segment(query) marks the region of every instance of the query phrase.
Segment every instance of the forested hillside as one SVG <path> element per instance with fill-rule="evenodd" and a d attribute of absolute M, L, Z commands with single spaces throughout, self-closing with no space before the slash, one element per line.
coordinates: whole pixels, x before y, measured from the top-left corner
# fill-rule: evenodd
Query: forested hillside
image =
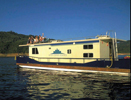
<path fill-rule="evenodd" d="M 4 54 L 8 53 L 12 53 L 23 52 L 27 53 L 27 48 L 23 48 L 22 50 L 22 48 L 18 48 L 18 45 L 22 44 L 26 44 L 28 39 L 31 35 L 25 35 L 16 33 L 11 31 L 7 32 L 2 32 L 1 30 L 0 35 L 0 53 Z M 123 42 L 118 43 L 118 52 L 121 53 L 130 53 L 130 40 L 127 40 L 129 41 Z"/>
<path fill-rule="evenodd" d="M 130 53 L 130 40 L 127 41 L 118 43 L 118 52 L 121 53 Z"/>
<path fill-rule="evenodd" d="M 0 32 L 0 53 L 4 53 L 2 54 L 9 53 L 17 53 L 18 51 L 18 45 L 21 44 L 26 44 L 29 36 L 27 35 L 20 34 L 10 31 L 8 32 Z M 24 49 L 20 50 L 25 52 L 25 50 Z"/>

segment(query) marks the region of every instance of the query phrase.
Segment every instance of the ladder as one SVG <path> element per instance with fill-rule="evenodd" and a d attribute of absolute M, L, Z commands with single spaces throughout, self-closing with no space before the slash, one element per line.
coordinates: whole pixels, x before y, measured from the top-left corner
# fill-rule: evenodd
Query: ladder
<path fill-rule="evenodd" d="M 115 52 L 116 56 L 115 54 L 116 60 L 118 60 L 118 54 L 117 43 L 116 32 L 115 33 L 115 50 L 116 54 Z"/>
<path fill-rule="evenodd" d="M 117 44 L 116 33 L 115 31 L 115 36 L 112 40 L 113 48 L 114 53 L 114 57 L 117 61 L 118 59 L 118 53 Z"/>
<path fill-rule="evenodd" d="M 116 32 L 111 30 L 110 30 L 106 32 L 106 36 L 108 32 L 110 37 L 110 33 L 111 31 L 113 36 L 112 39 L 112 46 L 113 52 L 113 56 L 115 60 L 118 60 L 118 54 L 117 43 Z"/>

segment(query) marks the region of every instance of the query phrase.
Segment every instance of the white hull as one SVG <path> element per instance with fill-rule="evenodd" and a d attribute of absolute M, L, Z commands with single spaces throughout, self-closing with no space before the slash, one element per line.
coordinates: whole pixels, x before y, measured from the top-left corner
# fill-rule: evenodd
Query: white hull
<path fill-rule="evenodd" d="M 39 69 L 50 70 L 64 71 L 69 71 L 82 72 L 86 72 L 99 73 L 103 73 L 114 74 L 112 75 L 116 74 L 117 75 L 130 76 L 130 73 L 114 72 L 102 71 L 86 70 L 72 69 L 58 68 L 45 67 L 33 66 L 19 65 L 20 67 L 25 68 Z"/>

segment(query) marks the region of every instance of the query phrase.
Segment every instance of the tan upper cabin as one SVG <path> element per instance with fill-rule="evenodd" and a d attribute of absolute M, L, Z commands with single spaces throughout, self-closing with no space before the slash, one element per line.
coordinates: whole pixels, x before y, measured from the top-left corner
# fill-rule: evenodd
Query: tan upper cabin
<path fill-rule="evenodd" d="M 124 41 L 123 40 L 112 38 L 106 35 L 101 35 L 103 36 L 97 36 L 97 38 L 93 39 L 74 40 L 70 41 L 58 41 L 56 40 L 51 42 L 45 43 L 40 43 L 24 45 L 18 45 L 21 47 L 25 46 L 29 46 L 29 57 L 32 59 L 34 59 L 41 62 L 56 62 L 73 63 L 86 63 L 97 60 L 100 58 L 104 58 L 103 59 L 107 58 L 107 60 L 110 60 L 111 56 L 112 58 L 116 58 L 118 57 L 117 52 L 117 42 L 122 41 Z"/>

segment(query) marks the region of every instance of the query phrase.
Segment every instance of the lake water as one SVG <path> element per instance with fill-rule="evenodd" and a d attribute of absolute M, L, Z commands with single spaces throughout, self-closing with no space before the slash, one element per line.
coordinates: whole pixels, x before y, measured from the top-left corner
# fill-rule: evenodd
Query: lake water
<path fill-rule="evenodd" d="M 23 68 L 18 68 L 18 66 L 16 66 L 14 58 L 0 58 L 0 100 L 51 100 L 100 100 L 129 100 L 130 98 L 130 77 L 124 76 L 115 75 L 103 74 L 87 73 L 69 72 L 55 71 L 39 70 Z"/>

